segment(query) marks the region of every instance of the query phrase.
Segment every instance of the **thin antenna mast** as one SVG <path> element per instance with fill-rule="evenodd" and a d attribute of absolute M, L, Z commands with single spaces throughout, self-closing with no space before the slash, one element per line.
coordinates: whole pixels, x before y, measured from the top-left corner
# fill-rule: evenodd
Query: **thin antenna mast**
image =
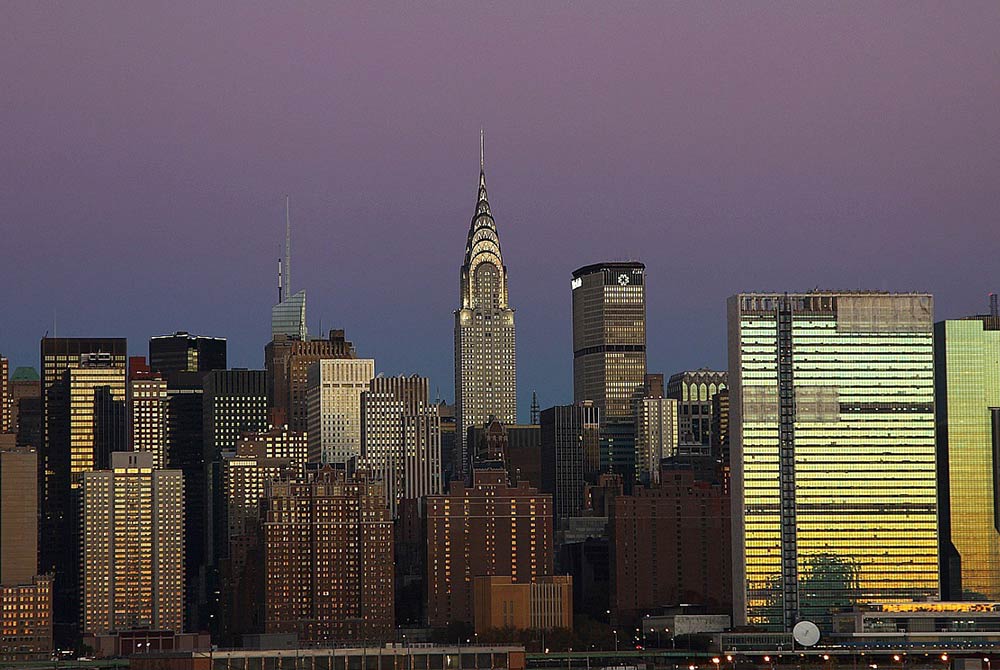
<path fill-rule="evenodd" d="M 282 279 L 282 260 L 279 255 L 278 262 L 278 303 L 283 302 Z"/>
<path fill-rule="evenodd" d="M 286 295 L 292 295 L 291 270 L 291 247 L 290 208 L 289 197 L 286 193 L 286 228 L 285 251 L 284 282 L 284 286 Z"/>
<path fill-rule="evenodd" d="M 481 171 L 484 171 L 484 130 L 481 126 L 480 139 L 481 139 L 480 156 Z"/>

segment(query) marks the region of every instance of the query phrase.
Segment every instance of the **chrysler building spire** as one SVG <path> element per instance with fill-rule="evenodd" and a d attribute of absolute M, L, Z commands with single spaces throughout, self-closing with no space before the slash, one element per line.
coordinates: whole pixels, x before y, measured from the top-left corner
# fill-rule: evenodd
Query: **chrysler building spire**
<path fill-rule="evenodd" d="M 459 448 L 456 455 L 456 472 L 461 472 L 468 462 L 467 430 L 469 426 L 484 425 L 492 416 L 504 424 L 516 424 L 516 376 L 514 310 L 509 306 L 507 270 L 503 262 L 498 232 L 488 200 L 484 166 L 484 134 L 481 129 L 480 146 L 480 171 L 477 202 L 469 230 L 464 261 L 460 273 L 460 307 L 455 313 L 455 395 Z"/>

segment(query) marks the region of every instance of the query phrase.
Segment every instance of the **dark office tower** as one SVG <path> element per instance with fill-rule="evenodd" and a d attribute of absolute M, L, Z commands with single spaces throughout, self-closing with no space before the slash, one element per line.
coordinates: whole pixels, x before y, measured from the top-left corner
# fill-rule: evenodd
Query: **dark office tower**
<path fill-rule="evenodd" d="M 20 431 L 20 401 L 25 398 L 30 398 L 40 408 L 40 401 L 41 395 L 39 374 L 33 367 L 16 367 L 12 373 L 9 387 L 10 391 L 11 411 L 10 431 L 16 433 Z M 36 449 L 40 447 L 40 441 L 31 444 Z"/>
<path fill-rule="evenodd" d="M 574 402 L 592 400 L 600 411 L 603 420 L 628 419 L 633 415 L 633 401 L 642 394 L 646 372 L 646 349 L 644 264 L 636 262 L 590 264 L 575 271 L 572 280 L 574 370 Z"/>
<path fill-rule="evenodd" d="M 195 336 L 183 331 L 178 331 L 171 335 L 151 337 L 149 341 L 149 366 L 155 372 L 166 374 L 178 372 L 205 372 L 227 368 L 227 342 L 225 338 Z"/>
<path fill-rule="evenodd" d="M 534 578 L 553 575 L 552 496 L 540 492 L 525 482 L 517 487 L 510 487 L 503 469 L 473 470 L 471 487 L 460 481 L 452 482 L 449 494 L 426 497 L 425 512 L 427 527 L 427 570 L 428 626 L 442 628 L 453 622 L 474 623 L 474 579 L 480 577 L 508 577 L 515 583 L 531 582 Z"/>
<path fill-rule="evenodd" d="M 297 633 L 299 643 L 307 645 L 350 644 L 394 640 L 394 603 L 393 528 L 381 487 L 359 475 L 349 478 L 345 469 L 326 465 L 311 472 L 306 480 L 286 480 L 269 482 L 264 502 L 265 631 L 269 633 Z"/>
<path fill-rule="evenodd" d="M 667 387 L 667 397 L 678 401 L 678 419 L 679 439 L 678 450 L 680 454 L 710 455 L 711 451 L 712 401 L 717 392 L 728 387 L 728 373 L 723 371 L 714 371 L 702 368 L 697 370 L 674 373 L 670 378 Z"/>
<path fill-rule="evenodd" d="M 711 613 L 728 614 L 731 609 L 731 557 L 730 500 L 719 484 L 698 480 L 692 470 L 664 468 L 659 477 L 660 484 L 650 487 L 637 486 L 632 495 L 614 497 L 610 504 L 609 527 L 611 554 L 611 609 L 617 623 L 632 625 L 645 614 L 654 613 L 663 607 L 691 603 L 703 604 Z"/>
<path fill-rule="evenodd" d="M 75 640 L 75 627 L 78 616 L 78 593 L 79 485 L 83 472 L 106 466 L 116 431 L 114 425 L 115 401 L 124 401 L 124 392 L 127 346 L 125 338 L 43 338 L 40 343 L 42 407 L 42 437 L 39 455 L 40 516 L 39 533 L 39 574 L 54 574 L 54 632 L 59 641 Z"/>
<path fill-rule="evenodd" d="M 466 442 L 468 427 L 483 425 L 492 417 L 507 425 L 517 422 L 516 386 L 516 358 L 514 312 L 509 303 L 507 270 L 503 262 L 498 234 L 487 197 L 486 182 L 481 152 L 481 168 L 476 209 L 470 226 L 460 280 L 460 308 L 455 311 L 455 393 L 458 442 L 462 457 L 459 462 L 464 469 L 469 461 Z"/>
<path fill-rule="evenodd" d="M 489 462 L 502 463 L 508 474 L 509 481 L 515 486 L 521 482 L 527 482 L 536 487 L 541 486 L 541 462 L 540 427 L 536 425 L 516 425 L 506 426 L 494 419 L 485 426 L 470 428 L 468 440 L 475 462 Z"/>
<path fill-rule="evenodd" d="M 593 404 L 588 402 L 575 405 L 553 407 L 542 411 L 540 416 L 541 468 L 541 490 L 553 495 L 553 513 L 559 525 L 563 525 L 566 518 L 580 515 L 585 508 L 585 484 L 596 483 L 600 467 L 600 410 Z"/>
<path fill-rule="evenodd" d="M 288 425 L 291 430 L 308 431 L 308 370 L 313 363 L 328 359 L 353 359 L 357 357 L 353 344 L 346 340 L 344 330 L 331 330 L 327 340 L 318 339 L 312 340 L 299 339 L 278 333 L 265 347 L 266 388 L 271 424 L 276 425 Z"/>
<path fill-rule="evenodd" d="M 213 543 L 225 523 L 221 482 L 217 481 L 220 474 L 222 453 L 234 450 L 243 433 L 264 431 L 268 428 L 265 372 L 260 370 L 232 369 L 211 371 L 205 376 L 203 401 L 204 441 L 203 463 L 205 468 L 204 479 L 207 486 L 205 519 L 207 523 L 205 557 L 206 565 L 214 565 Z"/>
<path fill-rule="evenodd" d="M 945 599 L 986 601 L 1000 598 L 1000 447 L 1000 315 L 991 310 L 989 314 L 935 323 L 935 386 L 938 462 L 938 492 L 941 540 L 942 587 Z"/>
<path fill-rule="evenodd" d="M 32 449 L 14 447 L 12 434 L 0 435 L 0 602 L 4 603 L 0 611 L 0 652 L 6 660 L 17 654 L 25 654 L 16 659 L 52 650 L 52 584 L 50 576 L 40 577 L 37 572 L 38 505 L 37 494 L 37 453 Z"/>
<path fill-rule="evenodd" d="M 461 469 L 461 456 L 457 431 L 457 420 L 455 412 L 455 406 L 440 400 L 436 404 L 440 418 L 442 438 L 442 477 L 444 490 Z"/>

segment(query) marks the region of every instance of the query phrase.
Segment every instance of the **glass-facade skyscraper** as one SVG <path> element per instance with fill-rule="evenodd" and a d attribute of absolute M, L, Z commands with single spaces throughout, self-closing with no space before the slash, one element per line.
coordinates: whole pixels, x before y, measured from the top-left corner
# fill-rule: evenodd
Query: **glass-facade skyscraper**
<path fill-rule="evenodd" d="M 786 631 L 805 618 L 829 630 L 830 609 L 858 604 L 938 598 L 938 530 L 935 467 L 934 384 L 931 295 L 872 292 L 815 292 L 800 294 L 739 294 L 728 301 L 735 623 Z"/>
<path fill-rule="evenodd" d="M 935 353 L 937 432 L 939 460 L 939 493 L 942 542 L 942 589 L 949 600 L 1000 600 L 1000 317 L 994 314 L 940 322 L 935 325 Z"/>

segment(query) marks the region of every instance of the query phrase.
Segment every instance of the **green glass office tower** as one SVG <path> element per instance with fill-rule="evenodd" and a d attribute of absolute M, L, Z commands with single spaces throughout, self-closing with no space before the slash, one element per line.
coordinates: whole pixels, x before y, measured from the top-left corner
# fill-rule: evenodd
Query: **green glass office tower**
<path fill-rule="evenodd" d="M 728 302 L 734 566 L 734 607 L 737 623 L 787 631 L 806 618 L 829 630 L 831 609 L 869 602 L 895 602 L 938 597 L 938 531 L 935 465 L 932 296 L 875 292 L 816 292 L 801 294 L 742 294 L 731 297 Z"/>
<path fill-rule="evenodd" d="M 945 597 L 951 600 L 992 600 L 1000 598 L 1000 317 L 995 314 L 944 321 L 935 324 L 936 397 L 941 537 L 942 587 Z"/>

